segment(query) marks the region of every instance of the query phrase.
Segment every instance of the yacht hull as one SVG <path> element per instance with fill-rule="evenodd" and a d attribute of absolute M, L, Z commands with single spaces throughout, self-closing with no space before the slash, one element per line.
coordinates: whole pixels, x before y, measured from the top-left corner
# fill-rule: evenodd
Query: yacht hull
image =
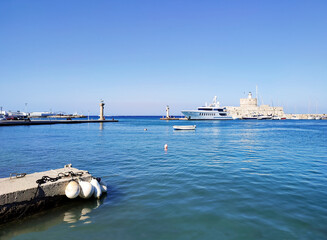
<path fill-rule="evenodd" d="M 181 113 L 189 120 L 233 120 L 233 118 L 225 113 L 226 112 L 222 113 L 227 115 L 225 116 L 221 116 L 222 112 L 214 111 L 209 111 L 191 110 L 186 110 Z"/>

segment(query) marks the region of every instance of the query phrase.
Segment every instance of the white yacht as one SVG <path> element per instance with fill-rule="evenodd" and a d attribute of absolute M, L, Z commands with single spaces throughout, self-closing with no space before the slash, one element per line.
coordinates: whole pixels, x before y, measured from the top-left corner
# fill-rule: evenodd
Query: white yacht
<path fill-rule="evenodd" d="M 189 120 L 233 120 L 232 116 L 229 115 L 225 107 L 221 107 L 219 106 L 219 102 L 217 102 L 217 96 L 215 96 L 212 103 L 208 106 L 200 107 L 196 110 L 183 110 L 181 111 L 184 116 Z"/>

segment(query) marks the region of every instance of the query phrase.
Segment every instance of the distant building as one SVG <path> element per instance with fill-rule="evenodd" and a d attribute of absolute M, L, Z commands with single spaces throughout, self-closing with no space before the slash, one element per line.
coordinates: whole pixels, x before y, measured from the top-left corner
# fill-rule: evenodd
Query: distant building
<path fill-rule="evenodd" d="M 18 111 L 15 112 L 9 111 L 7 112 L 7 116 L 18 117 L 26 117 L 29 115 L 27 113 Z"/>
<path fill-rule="evenodd" d="M 31 112 L 30 115 L 30 117 L 47 117 L 56 115 L 55 113 L 49 112 Z"/>
<path fill-rule="evenodd" d="M 264 105 L 258 106 L 257 99 L 258 98 L 252 98 L 252 93 L 250 92 L 249 91 L 248 98 L 241 98 L 240 101 L 240 107 L 226 107 L 228 112 L 234 117 L 246 117 L 256 115 L 273 116 L 277 116 L 281 117 L 286 116 L 284 112 L 283 107 L 272 107 L 268 105 Z"/>

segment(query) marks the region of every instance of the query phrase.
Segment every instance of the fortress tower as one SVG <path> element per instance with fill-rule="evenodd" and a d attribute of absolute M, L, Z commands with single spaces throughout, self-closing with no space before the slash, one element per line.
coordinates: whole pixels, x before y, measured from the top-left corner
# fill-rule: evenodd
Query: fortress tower
<path fill-rule="evenodd" d="M 250 91 L 247 98 L 241 98 L 240 101 L 240 107 L 227 107 L 227 109 L 230 113 L 232 116 L 239 117 L 258 115 L 271 116 L 278 116 L 282 117 L 286 115 L 285 114 L 283 110 L 283 107 L 272 107 L 268 105 L 264 105 L 258 106 L 258 103 L 257 98 L 252 98 L 252 94 Z"/>
<path fill-rule="evenodd" d="M 257 98 L 252 98 L 252 93 L 250 92 L 249 91 L 248 98 L 241 98 L 240 101 L 240 107 L 243 108 L 252 109 L 257 107 L 258 106 L 257 103 Z"/>

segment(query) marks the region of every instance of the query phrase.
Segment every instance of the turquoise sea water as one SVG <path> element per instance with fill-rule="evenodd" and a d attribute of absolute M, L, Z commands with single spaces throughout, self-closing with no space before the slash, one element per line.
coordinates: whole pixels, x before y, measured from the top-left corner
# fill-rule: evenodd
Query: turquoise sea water
<path fill-rule="evenodd" d="M 153 117 L 121 117 L 119 123 L 29 126 L 0 127 L 0 177 L 8 177 L 11 172 L 25 172 L 29 173 L 64 167 L 68 163 L 72 163 L 74 167 L 88 171 L 95 176 L 102 177 L 109 185 L 109 194 L 100 201 L 94 200 L 76 202 L 5 225 L 0 225 L 0 239 L 15 239 L 327 239 L 327 121 L 303 120 L 267 121 L 175 121 L 165 122 Z M 197 124 L 196 131 L 174 131 L 172 125 Z M 168 151 L 164 150 L 164 144 L 168 144 Z"/>

